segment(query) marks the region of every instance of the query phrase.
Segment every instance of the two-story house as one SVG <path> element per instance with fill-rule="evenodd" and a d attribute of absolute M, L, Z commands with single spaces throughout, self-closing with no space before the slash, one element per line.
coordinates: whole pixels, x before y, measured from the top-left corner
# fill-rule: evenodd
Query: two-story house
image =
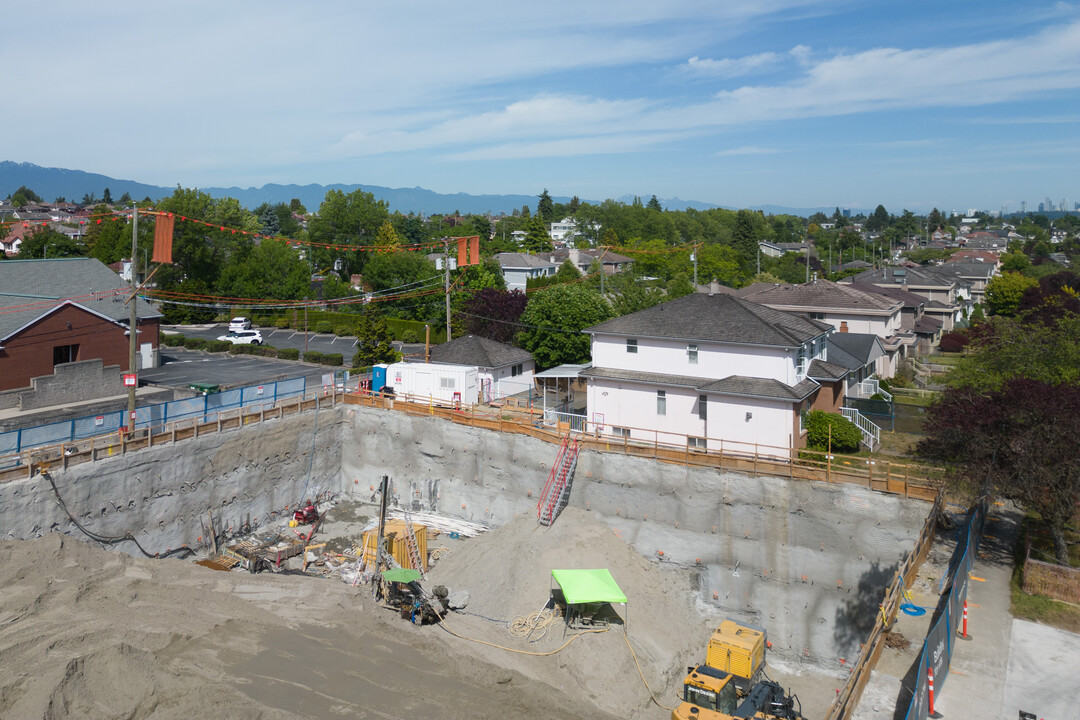
<path fill-rule="evenodd" d="M 962 315 L 962 306 L 957 302 L 959 282 L 934 273 L 927 268 L 917 267 L 888 266 L 883 268 L 869 270 L 841 280 L 842 284 L 859 283 L 868 283 L 881 286 L 891 286 L 898 287 L 921 296 L 927 301 L 924 312 L 928 315 L 941 321 L 944 331 L 951 332 Z"/>
<path fill-rule="evenodd" d="M 833 327 L 822 321 L 768 307 L 727 294 L 711 295 L 696 293 L 585 329 L 592 337 L 592 366 L 580 372 L 588 381 L 588 414 L 595 429 L 605 435 L 706 449 L 788 456 L 791 449 L 804 446 L 803 413 L 812 408 L 823 381 L 843 382 L 844 370 L 826 365 L 826 342 Z"/>
<path fill-rule="evenodd" d="M 511 291 L 516 290 L 525 291 L 528 278 L 534 278 L 552 276 L 557 272 L 558 266 L 549 255 L 533 255 L 525 253 L 500 253 L 495 256 L 500 266 L 507 289 Z"/>

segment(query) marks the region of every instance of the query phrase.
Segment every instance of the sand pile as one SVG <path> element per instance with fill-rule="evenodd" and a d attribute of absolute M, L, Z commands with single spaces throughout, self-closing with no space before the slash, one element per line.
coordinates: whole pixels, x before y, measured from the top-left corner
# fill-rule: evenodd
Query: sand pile
<path fill-rule="evenodd" d="M 686 665 L 703 658 L 708 636 L 707 623 L 695 609 L 692 595 L 693 575 L 689 569 L 664 565 L 642 556 L 619 538 L 612 529 L 583 509 L 568 507 L 551 528 L 538 525 L 535 516 L 521 515 L 501 528 L 469 540 L 457 542 L 429 575 L 429 586 L 440 582 L 453 590 L 468 590 L 471 598 L 466 611 L 489 619 L 455 613 L 446 623 L 460 634 L 522 650 L 542 653 L 556 649 L 574 633 L 558 622 L 540 642 L 526 642 L 509 634 L 504 624 L 494 623 L 539 610 L 548 598 L 552 569 L 608 568 L 628 600 L 628 605 L 614 608 L 627 622 L 626 629 L 647 681 L 664 705 L 675 704 L 671 690 L 685 674 Z M 664 713 L 651 703 L 619 626 L 614 626 L 608 633 L 584 635 L 554 656 L 540 657 L 516 654 L 448 637 L 445 642 L 464 651 L 500 663 L 540 682 L 590 700 L 602 709 L 622 717 L 664 717 Z"/>
<path fill-rule="evenodd" d="M 556 718 L 607 717 L 583 702 L 534 684 L 513 671 L 458 652 L 441 642 L 446 633 L 436 627 L 414 628 L 371 602 L 369 589 L 301 576 L 214 572 L 180 560 L 146 560 L 100 549 L 55 533 L 34 541 L 0 542 L 0 587 L 5 588 L 0 616 L 0 718 L 276 718 L 280 717 L 457 718 L 542 716 Z"/>

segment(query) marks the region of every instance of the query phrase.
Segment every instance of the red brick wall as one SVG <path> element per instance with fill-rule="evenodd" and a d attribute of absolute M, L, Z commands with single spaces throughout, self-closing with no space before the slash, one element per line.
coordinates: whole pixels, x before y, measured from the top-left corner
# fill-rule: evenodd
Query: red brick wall
<path fill-rule="evenodd" d="M 819 410 L 831 413 L 839 413 L 842 406 L 843 398 L 843 387 L 844 383 L 842 380 L 833 382 L 821 381 L 822 386 L 813 400 L 810 410 Z"/>
<path fill-rule="evenodd" d="M 127 370 L 129 348 L 126 329 L 80 308 L 68 305 L 41 319 L 6 341 L 0 351 L 0 390 L 29 387 L 31 378 L 51 374 L 53 370 L 53 347 L 77 344 L 79 348 L 75 360 L 101 359 L 104 365 L 117 365 Z M 159 320 L 155 318 L 140 323 L 140 343 L 149 342 L 157 348 L 159 335 Z"/>

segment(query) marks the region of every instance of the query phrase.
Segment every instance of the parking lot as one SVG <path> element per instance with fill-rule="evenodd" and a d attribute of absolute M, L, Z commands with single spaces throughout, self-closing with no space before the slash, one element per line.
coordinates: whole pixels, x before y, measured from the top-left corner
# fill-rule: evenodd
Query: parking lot
<path fill-rule="evenodd" d="M 194 383 L 217 385 L 224 389 L 300 377 L 307 377 L 308 387 L 324 385 L 325 376 L 344 369 L 326 366 L 313 366 L 301 363 L 243 355 L 213 354 L 162 346 L 162 365 L 157 368 L 141 370 L 139 374 L 140 381 L 150 384 L 184 388 Z"/>
<path fill-rule="evenodd" d="M 293 348 L 301 350 L 307 349 L 323 353 L 340 353 L 344 356 L 346 364 L 350 363 L 355 352 L 356 339 L 352 337 L 341 337 L 330 334 L 305 333 L 297 330 L 268 327 L 258 327 L 263 339 L 263 344 L 277 348 Z M 169 325 L 161 327 L 164 334 L 179 333 L 185 336 L 213 340 L 228 333 L 227 324 L 214 325 L 174 326 Z"/>

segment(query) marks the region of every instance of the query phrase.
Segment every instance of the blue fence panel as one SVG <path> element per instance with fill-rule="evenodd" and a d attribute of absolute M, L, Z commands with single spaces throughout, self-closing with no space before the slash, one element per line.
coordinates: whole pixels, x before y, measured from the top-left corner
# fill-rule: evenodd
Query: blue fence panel
<path fill-rule="evenodd" d="M 206 404 L 206 396 L 198 396 L 196 397 L 173 401 L 168 403 L 167 414 L 167 421 L 171 422 L 179 420 L 191 419 L 196 417 L 200 418 L 205 414 Z"/>
<path fill-rule="evenodd" d="M 206 422 L 216 421 L 219 412 L 240 407 L 242 395 L 242 390 L 238 389 L 234 389 L 206 396 Z"/>
<path fill-rule="evenodd" d="M 18 452 L 19 448 L 19 442 L 20 430 L 16 430 L 0 433 L 0 455 L 10 454 Z"/>
<path fill-rule="evenodd" d="M 924 639 L 923 649 L 918 666 L 915 689 L 905 720 L 926 720 L 928 713 L 928 689 L 927 666 L 927 644 Z"/>
<path fill-rule="evenodd" d="M 304 394 L 306 389 L 306 377 L 301 377 L 282 381 L 276 382 L 276 398 L 279 399 L 286 397 L 290 397 Z"/>
<path fill-rule="evenodd" d="M 264 385 L 247 387 L 242 389 L 242 399 L 241 403 L 245 409 L 256 411 L 273 407 L 275 398 L 276 383 L 268 383 Z"/>
<path fill-rule="evenodd" d="M 21 447 L 26 448 L 49 444 L 55 444 L 70 441 L 72 437 L 73 421 L 66 421 L 22 429 Z"/>
<path fill-rule="evenodd" d="M 123 423 L 123 412 L 114 411 L 95 416 L 89 416 L 78 418 L 74 421 L 73 435 L 75 440 L 117 431 Z"/>
<path fill-rule="evenodd" d="M 158 403 L 138 409 L 137 420 L 138 426 L 144 426 L 144 415 L 143 411 L 145 408 L 145 420 L 146 426 L 150 427 L 152 431 L 159 432 L 168 419 L 167 417 L 168 403 Z"/>

